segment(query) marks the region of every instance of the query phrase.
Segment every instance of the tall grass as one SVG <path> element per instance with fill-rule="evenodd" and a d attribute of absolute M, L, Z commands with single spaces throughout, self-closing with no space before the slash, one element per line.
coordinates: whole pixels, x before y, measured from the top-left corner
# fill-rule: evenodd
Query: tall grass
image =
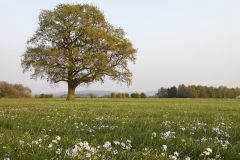
<path fill-rule="evenodd" d="M 37 99 L 18 99 L 12 100 L 4 99 L 0 99 L 0 159 L 108 159 L 206 159 L 210 158 L 215 159 L 240 159 L 240 100 L 184 99 L 149 99 L 145 100 L 139 99 L 80 99 L 75 101 L 69 102 L 62 99 L 45 99 L 41 100 Z"/>

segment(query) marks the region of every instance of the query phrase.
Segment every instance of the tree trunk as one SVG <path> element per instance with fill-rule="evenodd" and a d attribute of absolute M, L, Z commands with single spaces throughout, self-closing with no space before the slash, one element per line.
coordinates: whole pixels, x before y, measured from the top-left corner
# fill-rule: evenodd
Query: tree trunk
<path fill-rule="evenodd" d="M 75 100 L 75 89 L 77 88 L 68 82 L 68 95 L 66 100 Z"/>

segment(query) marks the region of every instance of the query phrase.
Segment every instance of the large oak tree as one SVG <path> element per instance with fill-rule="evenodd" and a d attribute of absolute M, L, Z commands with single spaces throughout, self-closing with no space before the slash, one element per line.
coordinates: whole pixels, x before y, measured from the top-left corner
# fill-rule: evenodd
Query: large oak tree
<path fill-rule="evenodd" d="M 34 34 L 27 43 L 27 48 L 24 54 L 22 55 L 21 64 L 24 73 L 33 69 L 33 73 L 30 77 L 34 79 L 41 78 L 47 78 L 48 83 L 57 83 L 61 81 L 68 83 L 68 95 L 67 100 L 71 100 L 75 99 L 74 95 L 76 87 L 81 84 L 88 85 L 93 82 L 99 81 L 103 83 L 105 76 L 109 76 L 111 80 L 115 80 L 130 85 L 132 72 L 127 68 L 127 63 L 130 61 L 134 63 L 136 56 L 136 49 L 134 49 L 131 42 L 126 38 L 123 29 L 119 28 L 115 28 L 105 20 L 103 13 L 96 7 L 88 4 L 60 4 L 53 9 L 55 10 L 42 10 L 39 16 L 39 26 Z"/>

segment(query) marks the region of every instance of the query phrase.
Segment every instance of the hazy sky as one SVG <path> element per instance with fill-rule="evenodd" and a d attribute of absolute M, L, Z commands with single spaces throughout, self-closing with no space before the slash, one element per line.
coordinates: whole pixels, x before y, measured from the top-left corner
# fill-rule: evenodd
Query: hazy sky
<path fill-rule="evenodd" d="M 104 84 L 94 83 L 87 88 L 83 86 L 77 88 L 76 91 L 85 90 L 100 90 L 125 92 L 130 91 L 154 91 L 161 87 L 165 87 L 178 86 L 179 84 L 192 85 L 204 85 L 217 87 L 221 85 L 229 87 L 240 87 L 240 0 L 203 0 L 199 1 L 185 0 L 121 0 L 117 1 L 103 0 L 88 0 L 90 1 L 77 0 L 73 1 L 69 0 L 0 0 L 0 81 L 22 84 L 31 88 L 33 93 L 48 93 L 63 92 L 67 91 L 67 85 L 64 83 L 59 83 L 58 87 L 52 87 L 44 80 L 30 80 L 30 72 L 23 74 L 20 64 L 20 59 L 26 48 L 26 42 L 34 33 L 38 26 L 38 15 L 42 9 L 52 9 L 57 5 L 61 3 L 91 3 L 104 12 L 105 17 L 109 23 L 116 27 L 122 27 L 126 33 L 126 37 L 133 43 L 134 47 L 138 49 L 136 64 L 129 64 L 129 67 L 133 74 L 132 80 L 132 84 L 129 88 L 124 84 L 120 85 L 113 81 L 106 80 Z"/>

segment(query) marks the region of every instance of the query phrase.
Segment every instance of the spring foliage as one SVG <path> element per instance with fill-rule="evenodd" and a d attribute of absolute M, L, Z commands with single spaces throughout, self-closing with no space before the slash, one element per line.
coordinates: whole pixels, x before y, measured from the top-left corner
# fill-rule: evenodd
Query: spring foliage
<path fill-rule="evenodd" d="M 136 49 L 134 49 L 131 42 L 125 38 L 124 30 L 120 28 L 115 28 L 105 20 L 103 13 L 96 7 L 87 4 L 60 4 L 53 10 L 42 10 L 39 16 L 39 26 L 34 34 L 27 43 L 28 45 L 26 51 L 22 56 L 21 64 L 24 72 L 34 69 L 34 71 L 30 78 L 36 79 L 40 77 L 41 79 L 46 78 L 49 83 L 57 83 L 61 81 L 68 83 L 68 100 L 73 100 L 76 87 L 80 85 L 89 85 L 90 83 L 99 81 L 103 83 L 105 76 L 111 77 L 109 78 L 120 83 L 122 82 L 131 85 L 131 73 L 127 66 L 127 61 L 135 62 L 135 57 Z"/>
<path fill-rule="evenodd" d="M 154 96 L 161 98 L 235 98 L 240 95 L 240 90 L 237 86 L 237 88 L 228 88 L 225 86 L 214 87 L 210 86 L 210 87 L 198 85 L 199 86 L 192 85 L 186 86 L 183 84 L 176 87 L 174 86 L 169 88 L 165 88 L 161 87 L 158 91 L 158 93 Z"/>
<path fill-rule="evenodd" d="M 0 81 L 0 98 L 30 98 L 32 97 L 31 94 L 32 91 L 31 90 L 29 87 L 26 87 L 21 84 L 10 84 L 6 82 L 2 81 Z"/>

